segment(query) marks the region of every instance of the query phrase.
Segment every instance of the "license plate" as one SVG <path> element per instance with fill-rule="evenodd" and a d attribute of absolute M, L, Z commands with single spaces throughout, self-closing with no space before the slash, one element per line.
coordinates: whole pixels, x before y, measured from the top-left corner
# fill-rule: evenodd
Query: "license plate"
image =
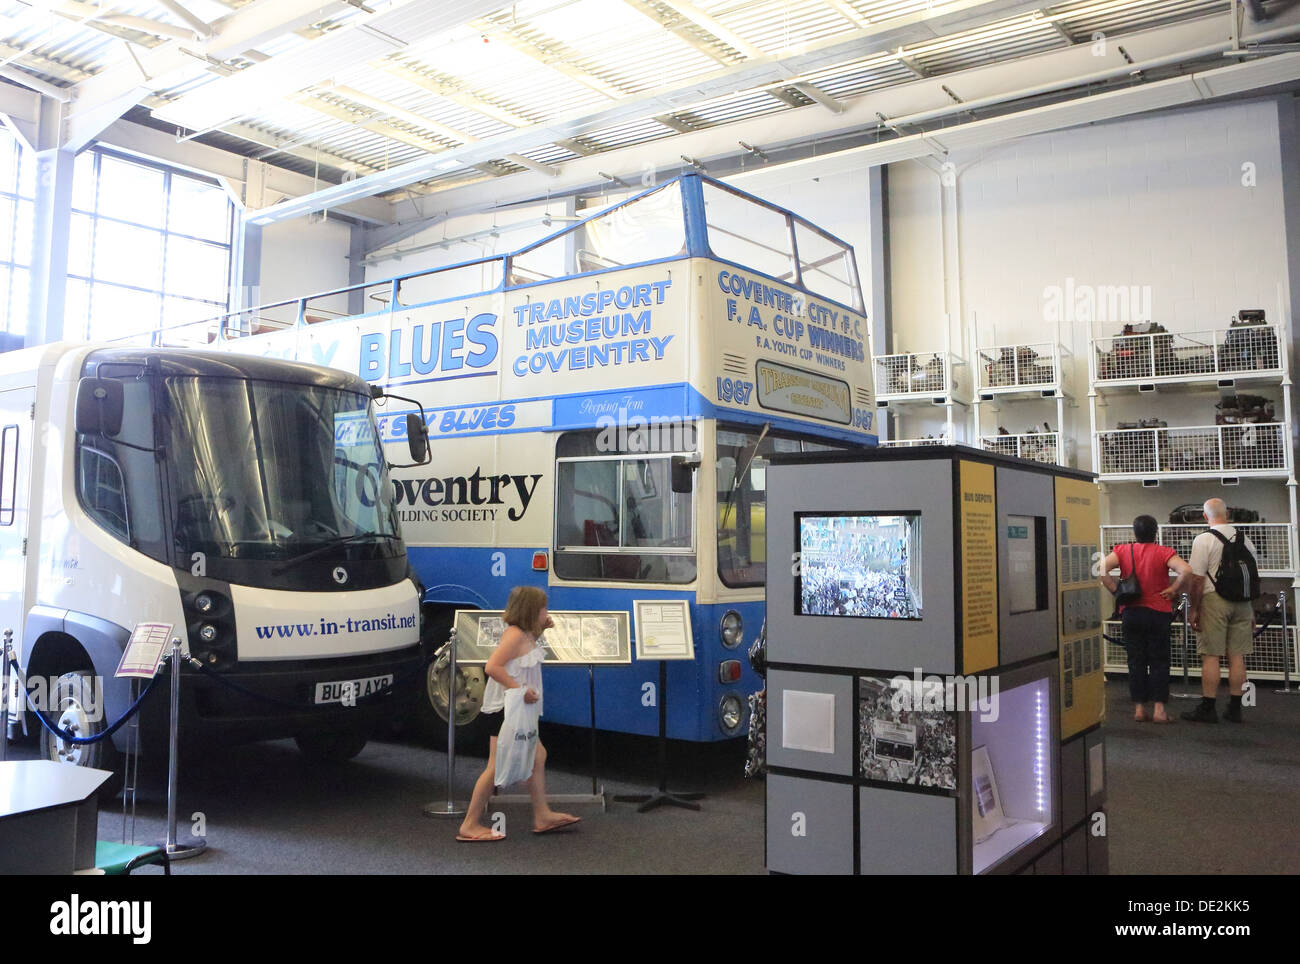
<path fill-rule="evenodd" d="M 321 683 L 316 684 L 314 704 L 344 703 L 364 698 L 392 686 L 393 674 L 382 676 L 351 680 Z"/>

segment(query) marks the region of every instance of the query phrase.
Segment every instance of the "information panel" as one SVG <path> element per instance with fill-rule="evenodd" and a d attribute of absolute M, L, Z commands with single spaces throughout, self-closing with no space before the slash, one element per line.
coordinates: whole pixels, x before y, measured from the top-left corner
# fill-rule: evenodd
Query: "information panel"
<path fill-rule="evenodd" d="M 959 463 L 960 493 L 960 514 L 961 616 L 963 671 L 969 674 L 994 667 L 998 661 L 998 594 L 997 571 L 995 474 L 993 465 L 964 460 Z"/>
<path fill-rule="evenodd" d="M 687 600 L 635 600 L 634 605 L 637 631 L 636 646 L 638 660 L 690 660 L 694 658 L 693 641 Z"/>
<path fill-rule="evenodd" d="M 628 613 L 624 611 L 550 611 L 554 626 L 543 633 L 539 641 L 545 649 L 544 664 L 579 664 L 583 665 L 628 664 L 632 661 Z M 454 616 L 458 642 L 457 659 L 459 664 L 483 664 L 490 658 L 506 629 L 502 611 L 458 610 Z"/>

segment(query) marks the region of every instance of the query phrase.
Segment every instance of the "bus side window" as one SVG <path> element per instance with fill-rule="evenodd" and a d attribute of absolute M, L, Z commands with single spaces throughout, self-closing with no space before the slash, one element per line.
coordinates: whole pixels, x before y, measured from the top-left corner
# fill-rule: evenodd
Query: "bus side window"
<path fill-rule="evenodd" d="M 79 483 L 82 501 L 89 514 L 102 526 L 123 542 L 130 542 L 127 501 L 122 471 L 116 461 L 104 453 L 90 447 L 83 447 L 79 454 Z"/>
<path fill-rule="evenodd" d="M 0 441 L 0 526 L 12 526 L 15 519 L 16 494 L 18 467 L 18 449 L 19 429 L 17 425 L 7 425 L 3 430 L 3 435 Z"/>

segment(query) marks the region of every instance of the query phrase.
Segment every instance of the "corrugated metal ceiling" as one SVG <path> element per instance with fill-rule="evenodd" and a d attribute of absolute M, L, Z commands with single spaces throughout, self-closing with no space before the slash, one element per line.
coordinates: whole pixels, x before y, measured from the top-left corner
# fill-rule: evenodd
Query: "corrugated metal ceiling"
<path fill-rule="evenodd" d="M 450 148 L 601 110 L 628 98 L 686 87 L 756 59 L 778 58 L 845 37 L 867 24 L 882 23 L 945 5 L 913 0 L 526 0 L 444 33 L 399 47 L 380 61 L 342 65 L 333 77 L 304 77 L 302 89 L 203 136 L 206 142 L 328 178 L 380 170 Z M 1005 22 L 954 33 L 885 54 L 858 55 L 774 87 L 770 82 L 681 107 L 670 116 L 651 110 L 589 129 L 577 141 L 584 151 L 595 153 L 791 109 L 814 101 L 792 85 L 811 84 L 830 97 L 845 99 L 917 79 L 915 69 L 933 76 L 1049 51 L 1088 42 L 1098 30 L 1109 35 L 1217 14 L 1226 18 L 1228 0 L 1071 0 Z M 0 61 L 62 86 L 71 86 L 139 52 L 173 42 L 183 22 L 162 4 L 145 0 L 103 0 L 99 7 L 83 2 L 87 23 L 26 5 L 0 12 Z M 257 48 L 227 59 L 224 74 L 265 63 L 325 32 L 361 22 L 365 9 L 321 0 L 328 13 L 322 22 L 260 42 Z M 180 0 L 193 14 L 210 23 L 232 14 L 254 0 Z M 219 78 L 223 72 L 198 70 L 149 102 L 179 104 L 180 95 Z M 543 135 L 525 154 L 545 164 L 574 158 L 573 143 L 554 143 Z M 440 184 L 481 177 L 482 171 L 450 171 L 424 182 Z M 370 10 L 398 9 L 404 0 L 371 0 Z M 497 158 L 488 170 L 513 171 L 518 165 Z M 76 9 L 79 0 L 59 0 L 61 9 Z M 160 26 L 150 36 L 147 20 Z"/>

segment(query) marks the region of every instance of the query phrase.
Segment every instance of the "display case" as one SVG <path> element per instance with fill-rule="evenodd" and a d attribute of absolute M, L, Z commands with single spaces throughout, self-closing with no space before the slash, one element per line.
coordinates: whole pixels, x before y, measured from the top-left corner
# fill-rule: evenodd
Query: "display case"
<path fill-rule="evenodd" d="M 1066 422 L 1066 411 L 1073 403 L 1071 384 L 1073 363 L 1071 353 L 1060 343 L 1059 330 L 1055 341 L 977 347 L 972 411 L 975 435 L 981 447 L 996 453 L 1065 466 L 1073 464 L 1074 453 Z M 1020 420 L 1035 402 L 1040 408 L 1046 400 L 1054 407 L 1055 422 L 1037 421 L 1018 433 L 1012 418 Z M 996 434 L 986 432 L 983 425 L 985 409 L 992 410 L 1003 423 L 998 425 Z M 972 319 L 970 336 L 974 344 L 980 344 L 978 327 Z"/>
<path fill-rule="evenodd" d="M 1079 830 L 1100 799 L 1087 800 L 1084 745 L 1100 742 L 1103 697 L 1099 591 L 1087 565 L 1096 551 L 1096 493 L 1090 477 L 1052 465 L 1029 463 L 962 446 L 897 448 L 863 455 L 776 456 L 768 466 L 768 557 L 795 559 L 793 568 L 769 567 L 767 588 L 768 704 L 768 867 L 782 873 L 938 873 L 1087 872 L 1103 865 L 1095 845 L 1091 865 Z"/>
<path fill-rule="evenodd" d="M 880 444 L 885 447 L 911 447 L 935 444 L 941 445 L 952 444 L 957 437 L 958 419 L 964 420 L 967 404 L 959 375 L 967 368 L 965 360 L 951 351 L 897 353 L 872 356 L 877 408 L 885 415 L 891 415 L 890 436 L 899 433 L 902 419 L 918 415 L 927 418 L 937 413 L 942 417 L 942 428 L 920 437 L 905 437 L 891 438 Z"/>
<path fill-rule="evenodd" d="M 1225 326 L 1173 332 L 1152 321 L 1126 324 L 1117 331 L 1092 333 L 1089 366 L 1093 462 L 1107 507 L 1099 534 L 1102 555 L 1133 539 L 1131 520 L 1138 512 L 1153 515 L 1159 522 L 1157 540 L 1188 560 L 1194 538 L 1206 529 L 1200 507 L 1207 498 L 1219 495 L 1229 506 L 1230 521 L 1252 541 L 1268 597 L 1293 590 L 1298 580 L 1297 497 L 1292 441 L 1293 417 L 1289 325 L 1269 324 L 1263 309 L 1242 309 Z M 1272 627 L 1258 637 L 1246 667 L 1253 677 L 1280 678 L 1287 667 L 1295 674 L 1294 628 Z M 1108 641 L 1104 663 L 1109 671 L 1127 670 L 1122 644 Z M 1185 645 L 1179 623 L 1173 632 L 1174 673 L 1182 672 Z M 1194 651 L 1186 657 L 1190 674 L 1200 674 L 1200 660 Z M 1106 634 L 1119 640 L 1119 623 L 1109 623 Z"/>

